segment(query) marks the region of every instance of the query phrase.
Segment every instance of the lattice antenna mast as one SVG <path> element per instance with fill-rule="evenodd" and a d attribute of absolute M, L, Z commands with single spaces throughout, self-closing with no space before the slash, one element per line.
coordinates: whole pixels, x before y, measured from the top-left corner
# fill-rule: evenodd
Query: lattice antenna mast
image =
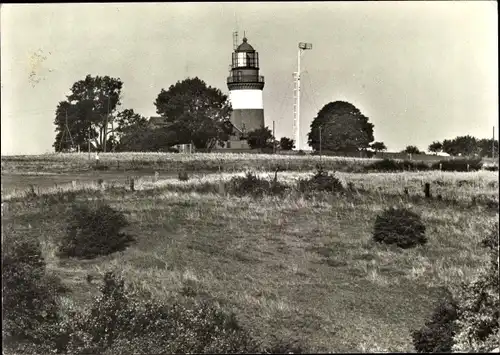
<path fill-rule="evenodd" d="M 301 57 L 304 50 L 312 50 L 312 44 L 308 43 L 300 42 L 298 45 L 298 57 L 297 61 L 298 67 L 297 72 L 294 73 L 295 82 L 294 93 L 294 114 L 293 129 L 295 140 L 295 145 L 297 150 L 300 150 L 300 91 Z"/>
<path fill-rule="evenodd" d="M 62 142 L 68 142 L 68 140 L 66 137 L 66 141 L 64 141 L 64 139 L 67 131 L 68 137 L 69 135 L 69 140 L 71 143 L 70 149 L 72 149 L 74 148 L 74 144 L 71 133 L 69 129 L 68 122 L 67 110 L 65 110 L 65 129 L 64 129 L 61 137 L 59 151 L 61 151 Z"/>
<path fill-rule="evenodd" d="M 238 31 L 234 31 L 233 34 L 233 51 L 235 51 L 238 47 Z"/>

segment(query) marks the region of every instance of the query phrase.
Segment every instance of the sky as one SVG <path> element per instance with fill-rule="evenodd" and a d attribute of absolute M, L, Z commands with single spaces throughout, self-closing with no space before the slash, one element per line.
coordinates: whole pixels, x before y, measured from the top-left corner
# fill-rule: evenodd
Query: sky
<path fill-rule="evenodd" d="M 276 138 L 293 136 L 293 72 L 297 71 L 298 42 L 311 42 L 314 48 L 304 52 L 301 60 L 302 82 L 300 124 L 301 140 L 305 141 L 312 120 L 323 106 L 332 101 L 341 100 L 351 102 L 373 123 L 375 140 L 384 142 L 390 151 L 398 151 L 411 144 L 425 150 L 434 141 L 468 134 L 481 138 L 491 138 L 493 127 L 498 138 L 498 13 L 496 1 L 474 1 L 358 2 L 122 3 L 20 4 L 2 4 L 0 28 L 1 46 L 1 155 L 51 153 L 55 135 L 54 116 L 58 102 L 64 100 L 74 82 L 84 79 L 87 74 L 117 77 L 123 81 L 121 109 L 130 108 L 147 117 L 156 115 L 154 102 L 160 91 L 185 78 L 197 76 L 209 85 L 228 93 L 226 81 L 231 60 L 233 31 L 238 31 L 241 42 L 244 30 L 249 43 L 260 53 L 260 73 L 266 78 L 263 93 L 266 126 L 271 127 L 275 121 Z"/>

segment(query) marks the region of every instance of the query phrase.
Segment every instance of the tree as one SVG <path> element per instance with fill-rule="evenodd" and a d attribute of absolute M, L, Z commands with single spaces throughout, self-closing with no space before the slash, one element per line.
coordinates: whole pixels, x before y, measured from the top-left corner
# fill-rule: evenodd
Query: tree
<path fill-rule="evenodd" d="M 97 132 L 91 129 L 91 121 L 86 118 L 92 113 L 88 112 L 91 110 L 87 102 L 81 102 L 73 104 L 66 101 L 61 101 L 56 108 L 56 116 L 54 122 L 56 126 L 56 136 L 53 145 L 56 152 L 68 151 L 72 148 L 80 148 L 80 150 L 86 150 L 88 145 L 89 135 L 91 140 L 96 138 Z M 95 148 L 93 144 L 91 148 Z"/>
<path fill-rule="evenodd" d="M 422 152 L 415 146 L 409 145 L 402 151 L 403 153 L 412 154 L 422 154 Z"/>
<path fill-rule="evenodd" d="M 498 156 L 498 152 L 499 144 L 498 140 L 488 139 L 480 139 L 478 142 L 478 147 L 479 153 L 481 157 L 492 157 L 492 145 L 494 145 L 494 152 L 495 156 Z"/>
<path fill-rule="evenodd" d="M 141 152 L 146 151 L 168 151 L 171 146 L 176 144 L 177 138 L 174 132 L 162 127 L 163 128 L 152 128 L 148 126 L 140 126 L 136 129 L 127 130 L 125 134 L 121 138 L 117 147 L 117 151 L 137 151 Z"/>
<path fill-rule="evenodd" d="M 264 127 L 248 132 L 247 137 L 247 141 L 251 149 L 256 149 L 260 148 L 261 149 L 272 148 L 274 139 L 271 130 L 267 127 Z"/>
<path fill-rule="evenodd" d="M 293 139 L 285 137 L 282 137 L 280 140 L 279 145 L 282 150 L 288 151 L 293 149 L 294 147 L 295 149 L 295 144 Z"/>
<path fill-rule="evenodd" d="M 436 155 L 443 150 L 443 145 L 442 143 L 438 141 L 434 141 L 433 143 L 428 146 L 428 151 L 433 153 Z"/>
<path fill-rule="evenodd" d="M 211 150 L 219 143 L 228 140 L 229 136 L 232 132 L 232 127 L 229 122 L 232 109 L 227 96 L 223 94 L 220 90 L 206 85 L 206 83 L 197 77 L 186 79 L 170 86 L 168 90 L 162 89 L 154 103 L 158 114 L 165 118 L 169 125 L 168 129 L 175 132 L 177 139 L 176 143 L 180 143 L 184 144 L 191 143 L 198 149 Z"/>
<path fill-rule="evenodd" d="M 453 156 L 459 156 L 457 155 L 466 156 L 472 156 L 481 152 L 478 145 L 478 140 L 474 137 L 468 135 L 466 136 L 459 136 L 455 138 L 450 140 L 446 139 L 443 142 L 443 151 Z"/>
<path fill-rule="evenodd" d="M 347 102 L 341 101 L 335 101 L 327 104 L 321 109 L 311 123 L 311 129 L 308 135 L 308 143 L 314 150 L 319 151 L 320 139 L 319 135 L 321 126 L 321 137 L 322 149 L 339 152 L 355 152 L 369 147 L 369 143 L 374 140 L 373 133 L 373 124 L 368 122 L 368 118 L 361 113 L 355 106 Z"/>
<path fill-rule="evenodd" d="M 56 117 L 54 123 L 56 126 L 56 139 L 53 145 L 56 151 L 61 151 L 69 148 L 71 144 L 66 138 L 68 131 L 71 132 L 71 138 L 76 137 L 73 141 L 75 145 L 82 147 L 88 144 L 89 136 L 94 149 L 101 149 L 106 151 L 106 144 L 108 137 L 112 132 L 108 130 L 109 125 L 113 123 L 113 115 L 116 109 L 120 104 L 120 98 L 123 82 L 118 78 L 95 76 L 87 75 L 85 79 L 75 82 L 70 90 L 71 94 L 67 96 L 66 101 L 61 101 L 56 110 Z"/>
<path fill-rule="evenodd" d="M 388 150 L 383 142 L 373 142 L 370 147 L 376 152 L 382 152 Z"/>

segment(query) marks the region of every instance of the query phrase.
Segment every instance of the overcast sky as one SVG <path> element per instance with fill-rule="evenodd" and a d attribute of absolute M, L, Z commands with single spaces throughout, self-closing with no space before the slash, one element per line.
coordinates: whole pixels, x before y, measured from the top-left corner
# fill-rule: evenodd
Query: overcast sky
<path fill-rule="evenodd" d="M 266 126 L 276 122 L 276 137 L 292 136 L 293 116 L 293 74 L 297 65 L 297 44 L 301 41 L 313 43 L 313 49 L 304 53 L 302 64 L 301 136 L 304 141 L 312 120 L 319 109 L 330 101 L 345 100 L 359 108 L 375 126 L 375 139 L 386 143 L 389 150 L 400 150 L 410 143 L 424 150 L 432 141 L 468 134 L 478 137 L 492 137 L 492 127 L 498 125 L 498 78 L 497 1 L 393 2 L 359 2 L 202 3 L 9 4 L 1 6 L 1 154 L 35 154 L 53 151 L 55 107 L 63 100 L 74 82 L 83 79 L 87 74 L 120 77 L 124 82 L 122 108 L 131 108 L 148 117 L 156 114 L 153 102 L 161 90 L 188 76 L 196 76 L 227 93 L 226 79 L 232 51 L 232 32 L 239 29 L 240 41 L 245 30 L 249 43 L 259 52 L 261 72 L 265 77 L 264 103 Z"/>

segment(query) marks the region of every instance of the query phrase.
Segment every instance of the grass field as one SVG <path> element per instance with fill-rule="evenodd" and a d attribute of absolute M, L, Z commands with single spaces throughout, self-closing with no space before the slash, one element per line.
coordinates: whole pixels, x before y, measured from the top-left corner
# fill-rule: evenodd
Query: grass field
<path fill-rule="evenodd" d="M 275 337 L 302 342 L 310 352 L 329 352 L 414 351 L 409 331 L 421 327 L 446 287 L 453 289 L 463 281 L 469 281 L 486 264 L 488 257 L 478 243 L 488 232 L 492 222 L 498 219 L 498 173 L 481 171 L 472 173 L 450 173 L 438 172 L 375 174 L 335 173 L 343 184 L 353 183 L 355 192 L 345 195 L 322 194 L 309 198 L 295 191 L 283 197 L 271 196 L 259 198 L 230 196 L 219 190 L 220 180 L 227 180 L 235 174 L 228 173 L 193 176 L 188 182 L 172 179 L 153 182 L 148 176 L 138 180 L 136 192 L 127 191 L 125 183 L 115 183 L 103 190 L 93 182 L 82 182 L 74 189 L 71 184 L 44 188 L 29 198 L 19 191 L 2 196 L 3 232 L 35 235 L 41 239 L 49 270 L 62 278 L 72 291 L 67 301 L 83 308 L 97 290 L 98 284 L 85 281 L 88 273 L 97 277 L 108 270 L 115 270 L 144 292 L 145 297 L 177 300 L 210 299 L 236 312 L 242 323 L 254 331 L 259 338 L 269 342 Z M 131 224 L 128 231 L 137 241 L 125 251 L 88 261 L 62 260 L 56 257 L 55 241 L 64 231 L 64 217 L 74 199 L 100 198 L 125 213 Z M 375 218 L 384 208 L 401 204 L 421 214 L 427 229 L 428 245 L 407 250 L 373 244 L 371 235 Z M 278 174 L 278 180 L 290 185 L 311 172 L 287 172 Z M 431 182 L 433 196 L 441 195 L 441 199 L 423 199 L 422 185 Z M 262 166 L 256 155 L 240 158 L 226 158 Z M 270 156 L 269 160 L 301 161 L 302 157 L 278 157 Z M 195 155 L 179 158 L 198 161 Z M 306 157 L 311 165 L 317 158 Z M 46 163 L 62 163 L 51 158 Z M 329 158 L 337 164 L 340 158 Z M 272 171 L 260 174 L 272 176 Z"/>
<path fill-rule="evenodd" d="M 240 171 L 245 169 L 262 170 L 273 170 L 279 167 L 284 170 L 303 171 L 315 169 L 317 164 L 321 162 L 329 169 L 353 171 L 353 169 L 361 171 L 364 165 L 371 163 L 370 159 L 336 157 L 302 156 L 287 155 L 215 153 L 206 154 L 202 153 L 189 154 L 169 153 L 104 153 L 100 154 L 100 165 L 105 166 L 110 170 L 132 170 L 172 172 L 184 171 L 197 172 Z M 93 170 L 95 165 L 95 156 L 91 155 L 90 160 L 87 154 L 63 153 L 61 154 L 50 154 L 35 156 L 10 156 L 2 157 L 2 171 L 9 172 L 53 172 L 57 173 L 70 172 L 80 172 Z"/>

